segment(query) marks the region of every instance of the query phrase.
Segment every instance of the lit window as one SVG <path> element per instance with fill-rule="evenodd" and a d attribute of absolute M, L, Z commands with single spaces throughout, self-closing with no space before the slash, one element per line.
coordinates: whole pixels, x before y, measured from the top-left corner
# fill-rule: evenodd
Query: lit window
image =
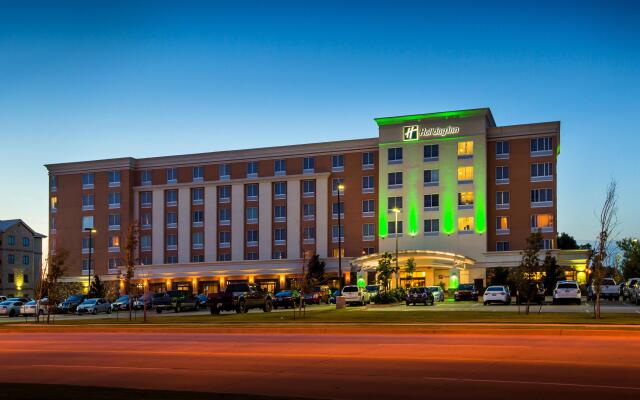
<path fill-rule="evenodd" d="M 461 192 L 459 193 L 458 194 L 458 205 L 461 209 L 463 207 L 468 208 L 472 207 L 474 203 L 474 192 Z"/>
<path fill-rule="evenodd" d="M 93 229 L 94 227 L 94 217 L 92 216 L 83 216 L 82 219 L 82 228 L 83 230 L 88 229 Z"/>
<path fill-rule="evenodd" d="M 458 181 L 461 182 L 472 182 L 474 177 L 473 171 L 473 167 L 471 166 L 461 166 L 463 167 L 458 167 Z"/>
<path fill-rule="evenodd" d="M 458 219 L 458 230 L 462 232 L 468 232 L 473 231 L 474 227 L 474 218 L 472 217 L 461 217 L 459 218 Z"/>
<path fill-rule="evenodd" d="M 497 217 L 496 218 L 496 227 L 497 231 L 508 231 L 510 228 L 509 221 L 509 217 L 507 216 L 499 216 Z"/>
<path fill-rule="evenodd" d="M 554 221 L 553 214 L 533 214 L 531 217 L 531 227 L 534 232 L 538 230 L 542 232 L 553 232 L 553 223 Z"/>
<path fill-rule="evenodd" d="M 110 236 L 109 237 L 109 248 L 112 249 L 118 248 L 119 250 L 120 244 L 120 239 L 119 235 L 112 235 Z"/>
<path fill-rule="evenodd" d="M 458 142 L 457 147 L 457 154 L 459 158 L 465 158 L 469 157 L 473 155 L 473 141 L 465 141 L 463 142 Z"/>
<path fill-rule="evenodd" d="M 57 210 L 58 199 L 57 196 L 51 196 L 51 210 Z"/>
<path fill-rule="evenodd" d="M 332 252 L 334 258 L 337 258 L 338 256 L 338 248 L 334 248 Z M 343 246 L 340 250 L 340 256 L 343 257 L 344 257 L 345 253 L 345 250 Z"/>

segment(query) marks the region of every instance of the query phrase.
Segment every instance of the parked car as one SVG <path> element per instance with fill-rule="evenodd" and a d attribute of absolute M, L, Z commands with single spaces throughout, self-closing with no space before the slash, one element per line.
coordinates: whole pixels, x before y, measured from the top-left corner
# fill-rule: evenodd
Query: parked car
<path fill-rule="evenodd" d="M 210 308 L 211 314 L 218 314 L 222 311 L 230 311 L 234 310 L 238 313 L 245 313 L 252 308 L 259 308 L 266 312 L 271 312 L 272 308 L 272 299 L 270 294 L 266 292 L 260 287 L 254 284 L 242 283 L 228 284 L 224 292 L 209 295 L 208 300 L 208 304 Z"/>
<path fill-rule="evenodd" d="M 554 289 L 553 294 L 553 304 L 558 304 L 562 302 L 574 302 L 579 305 L 581 304 L 581 292 L 578 283 L 574 281 L 558 281 Z"/>
<path fill-rule="evenodd" d="M 110 315 L 111 311 L 111 305 L 106 299 L 102 298 L 91 298 L 86 300 L 77 306 L 75 313 L 79 315 L 88 313 L 96 315 L 96 314 L 104 312 Z"/>
<path fill-rule="evenodd" d="M 9 317 L 15 317 L 19 315 L 22 306 L 24 302 L 17 300 L 7 300 L 0 303 L 0 315 L 5 315 Z"/>
<path fill-rule="evenodd" d="M 318 292 L 312 291 L 314 292 L 309 292 L 304 294 L 304 304 L 312 305 L 313 304 L 320 304 L 321 300 L 320 301 L 320 296 Z"/>
<path fill-rule="evenodd" d="M 372 299 L 379 294 L 380 290 L 380 287 L 377 285 L 368 285 L 364 287 L 366 288 L 365 289 L 369 294 L 370 298 Z"/>
<path fill-rule="evenodd" d="M 483 304 L 486 305 L 497 302 L 507 305 L 511 303 L 511 294 L 508 286 L 496 285 L 498 286 L 488 286 L 483 295 Z"/>
<path fill-rule="evenodd" d="M 354 304 L 359 304 L 363 306 L 371 302 L 369 293 L 363 288 L 353 285 L 350 285 L 343 287 L 341 295 L 345 297 L 345 305 Z"/>
<path fill-rule="evenodd" d="M 615 281 L 610 278 L 604 278 L 601 283 L 600 288 L 600 299 L 606 299 L 619 301 L 620 297 L 619 288 Z M 592 280 L 587 289 L 587 300 L 590 301 L 595 300 L 596 293 L 593 284 Z"/>
<path fill-rule="evenodd" d="M 129 306 L 129 295 L 125 295 L 120 297 L 117 300 L 112 303 L 111 302 L 111 307 L 112 311 L 128 310 Z"/>
<path fill-rule="evenodd" d="M 314 288 L 314 293 L 317 293 L 319 298 L 320 303 L 324 303 L 329 304 L 329 302 L 331 295 L 331 291 L 329 287 L 325 285 L 321 286 L 319 286 Z"/>
<path fill-rule="evenodd" d="M 528 290 L 517 291 L 516 296 L 516 304 L 520 304 L 533 303 L 540 305 L 545 302 L 545 289 L 544 285 L 540 282 L 530 282 Z"/>
<path fill-rule="evenodd" d="M 335 290 L 332 294 L 329 301 L 331 305 L 332 304 L 336 304 L 336 298 L 341 295 L 341 291 L 339 290 Z"/>
<path fill-rule="evenodd" d="M 421 303 L 425 305 L 433 305 L 435 300 L 433 295 L 431 291 L 426 287 L 412 287 L 407 291 L 406 298 L 406 305 L 408 306 L 413 303 L 414 307 L 417 303 Z"/>
<path fill-rule="evenodd" d="M 637 287 L 640 282 L 640 278 L 630 278 L 625 282 L 625 286 L 623 288 L 623 293 L 622 295 L 623 301 L 628 300 L 630 300 L 635 288 Z"/>
<path fill-rule="evenodd" d="M 32 315 L 36 316 L 36 312 L 39 315 L 44 315 L 48 313 L 48 303 L 47 299 L 43 299 L 39 301 L 33 300 L 23 304 L 20 309 L 20 314 L 25 316 Z"/>
<path fill-rule="evenodd" d="M 474 284 L 460 284 L 454 293 L 454 301 L 460 301 L 467 300 L 478 301 L 479 295 Z"/>
<path fill-rule="evenodd" d="M 185 291 L 172 290 L 166 292 L 153 294 L 152 299 L 151 297 L 152 306 L 156 311 L 157 313 L 161 313 L 166 310 L 172 310 L 177 313 L 188 309 L 193 310 L 197 310 L 197 302 L 196 298 L 192 293 Z"/>
<path fill-rule="evenodd" d="M 630 296 L 629 301 L 637 305 L 640 305 L 640 280 L 636 282 L 632 288 L 630 288 Z"/>
<path fill-rule="evenodd" d="M 275 310 L 280 307 L 287 308 L 298 306 L 300 301 L 300 293 L 296 290 L 282 290 L 275 295 L 272 300 L 272 305 Z"/>
<path fill-rule="evenodd" d="M 83 301 L 87 299 L 87 295 L 81 294 L 78 294 L 70 296 L 61 303 L 58 306 L 56 310 L 59 313 L 71 313 L 75 312 L 77 308 Z"/>
<path fill-rule="evenodd" d="M 428 286 L 427 288 L 432 294 L 434 298 L 434 301 L 442 302 L 445 300 L 445 296 L 444 292 L 440 286 Z"/>
<path fill-rule="evenodd" d="M 153 308 L 152 305 L 152 295 L 151 293 L 147 293 L 145 299 L 145 295 L 140 296 L 135 299 L 133 303 L 133 309 L 136 310 L 143 310 L 146 302 L 146 304 L 147 310 L 151 310 Z"/>
<path fill-rule="evenodd" d="M 0 296 L 0 302 L 2 302 L 7 301 L 7 297 L 5 296 Z"/>

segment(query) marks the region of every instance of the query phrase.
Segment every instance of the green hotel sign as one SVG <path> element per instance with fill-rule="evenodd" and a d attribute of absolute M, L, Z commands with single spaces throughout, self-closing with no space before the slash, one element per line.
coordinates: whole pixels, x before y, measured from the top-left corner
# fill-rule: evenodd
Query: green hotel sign
<path fill-rule="evenodd" d="M 436 138 L 459 134 L 460 132 L 460 126 L 453 126 L 449 125 L 445 127 L 432 127 L 428 128 L 424 127 L 422 128 L 418 125 L 412 125 L 410 126 L 404 126 L 402 131 L 403 135 L 403 141 L 416 141 L 422 139 Z"/>

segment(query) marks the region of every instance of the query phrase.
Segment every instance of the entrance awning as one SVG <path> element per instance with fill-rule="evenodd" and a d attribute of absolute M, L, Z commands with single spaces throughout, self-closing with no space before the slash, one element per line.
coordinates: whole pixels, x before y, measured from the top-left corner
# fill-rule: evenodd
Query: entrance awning
<path fill-rule="evenodd" d="M 398 253 L 398 263 L 403 266 L 409 258 L 414 258 L 417 268 L 466 268 L 474 265 L 477 261 L 463 255 L 447 252 L 427 250 L 400 250 Z M 351 266 L 357 270 L 366 271 L 375 270 L 383 253 L 375 253 L 356 258 L 350 262 Z M 395 251 L 390 254 L 395 258 Z"/>

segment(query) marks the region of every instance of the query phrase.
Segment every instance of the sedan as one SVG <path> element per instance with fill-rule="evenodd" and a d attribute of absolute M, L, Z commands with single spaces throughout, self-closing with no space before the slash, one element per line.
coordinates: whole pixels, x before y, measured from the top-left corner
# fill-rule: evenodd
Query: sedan
<path fill-rule="evenodd" d="M 111 313 L 111 305 L 106 299 L 102 298 L 91 298 L 86 300 L 82 303 L 76 308 L 76 314 L 90 313 L 95 315 L 102 312 L 109 314 Z"/>
<path fill-rule="evenodd" d="M 14 300 L 8 300 L 0 303 L 0 315 L 5 315 L 9 317 L 14 317 L 19 315 L 22 306 L 25 302 Z"/>
<path fill-rule="evenodd" d="M 442 302 L 445 300 L 445 296 L 444 292 L 440 286 L 428 286 L 427 289 L 431 292 L 433 296 L 435 301 Z"/>
<path fill-rule="evenodd" d="M 457 301 L 467 300 L 478 301 L 478 292 L 473 284 L 460 284 L 458 288 L 454 293 L 454 300 Z"/>
<path fill-rule="evenodd" d="M 292 307 L 299 305 L 300 299 L 300 293 L 295 290 L 283 290 L 278 293 L 273 297 L 272 302 L 273 308 L 276 309 L 279 307 L 287 308 Z"/>
<path fill-rule="evenodd" d="M 128 310 L 129 306 L 129 298 L 128 294 L 123 296 L 119 297 L 115 302 L 111 303 L 111 307 L 112 311 L 127 310 Z"/>
<path fill-rule="evenodd" d="M 44 315 L 48 313 L 48 303 L 46 299 L 42 299 L 39 303 L 37 301 L 33 300 L 23 304 L 20 309 L 20 314 L 25 316 L 30 315 L 36 315 L 36 313 L 39 315 Z"/>
<path fill-rule="evenodd" d="M 507 286 L 489 286 L 486 290 L 483 296 L 483 304 L 487 305 L 491 303 L 498 302 L 507 305 L 511 303 L 511 295 Z"/>
<path fill-rule="evenodd" d="M 203 294 L 198 294 L 194 297 L 196 297 L 196 305 L 198 309 L 206 309 L 207 307 L 207 295 Z"/>

